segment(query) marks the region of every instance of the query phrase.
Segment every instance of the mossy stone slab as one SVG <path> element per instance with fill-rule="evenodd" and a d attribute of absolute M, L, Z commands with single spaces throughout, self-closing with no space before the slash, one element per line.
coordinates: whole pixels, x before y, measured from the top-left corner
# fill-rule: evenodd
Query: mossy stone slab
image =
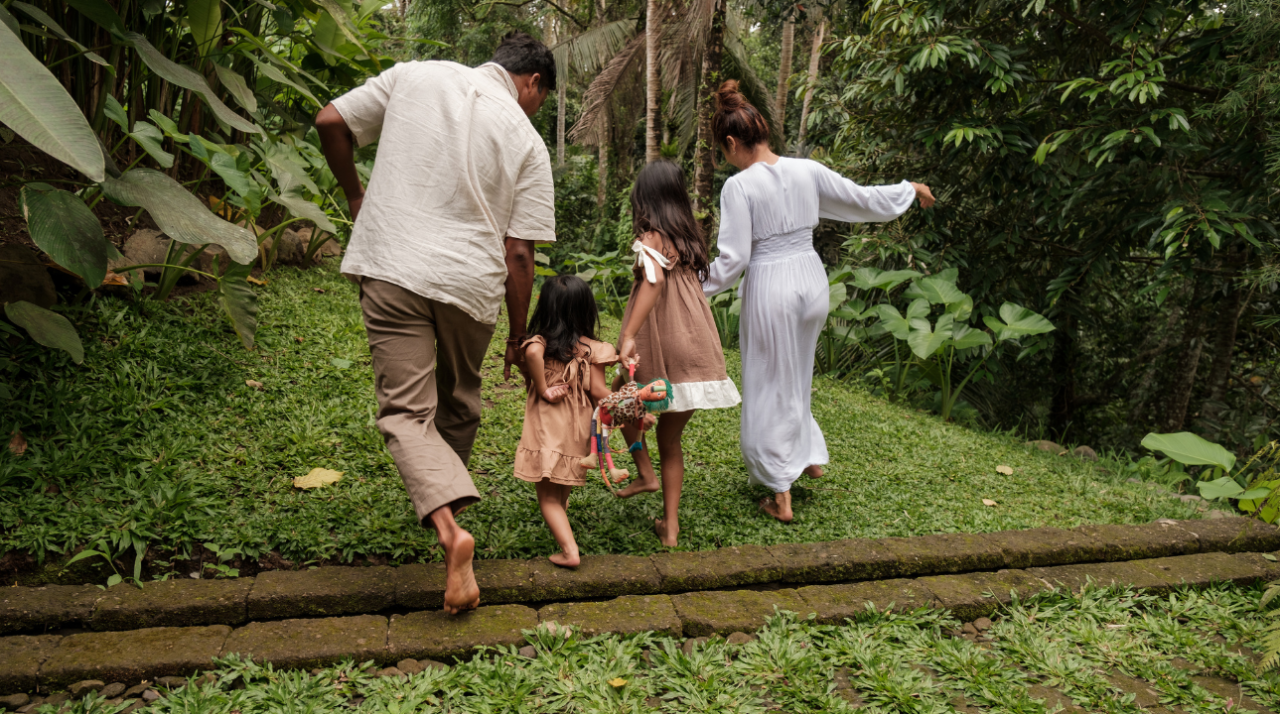
<path fill-rule="evenodd" d="M 164 676 L 188 676 L 194 671 L 212 668 L 212 660 L 222 652 L 223 645 L 232 629 L 224 624 L 200 627 L 176 628 L 171 627 L 151 628 L 121 632 L 97 632 L 72 635 L 63 638 L 41 668 L 40 677 L 43 683 L 56 686 L 94 679 L 106 682 L 134 682 Z"/>
<path fill-rule="evenodd" d="M 769 548 L 753 545 L 745 545 L 698 552 L 667 552 L 654 554 L 649 557 L 661 578 L 661 591 L 669 593 L 711 589 L 717 589 L 782 581 L 783 568 Z"/>
<path fill-rule="evenodd" d="M 1161 573 L 1174 583 L 1198 586 L 1202 587 L 1214 583 L 1227 583 L 1246 584 L 1257 582 L 1265 576 L 1266 571 L 1234 556 L 1220 552 L 1211 552 L 1146 560 L 1140 563 L 1145 569 Z"/>
<path fill-rule="evenodd" d="M 38 683 L 38 676 L 40 668 L 56 648 L 62 637 L 51 635 L 29 636 L 17 635 L 0 638 L 0 692 L 10 693 L 33 691 Z"/>
<path fill-rule="evenodd" d="M 301 571 L 269 571 L 259 574 L 247 600 L 247 616 L 250 621 L 305 616 L 328 616 L 355 613 L 372 613 L 391 607 L 395 601 L 395 584 L 392 578 L 392 569 L 386 566 L 362 567 L 333 566 Z"/>
<path fill-rule="evenodd" d="M 963 621 L 969 621 L 993 614 L 1000 605 L 1006 605 L 1012 602 L 1014 592 L 1020 598 L 1026 598 L 1048 589 L 1046 585 L 1021 570 L 1003 570 L 993 573 L 986 572 L 980 573 L 953 574 L 920 578 L 919 582 L 937 597 L 938 604 Z"/>
<path fill-rule="evenodd" d="M 515 602 L 525 602 L 537 599 L 533 576 L 532 562 L 527 560 L 503 559 L 474 561 L 473 566 L 477 582 L 481 592 L 481 602 L 495 604 Z"/>
<path fill-rule="evenodd" d="M 1103 563 L 1083 564 L 1027 569 L 1028 574 L 1043 581 L 1048 586 L 1065 588 L 1078 594 L 1088 582 L 1099 587 L 1123 586 L 1145 591 L 1163 592 L 1173 586 L 1175 582 L 1162 574 L 1158 574 L 1147 569 L 1135 562 L 1118 562 L 1116 563 Z"/>
<path fill-rule="evenodd" d="M 248 595 L 255 583 L 254 578 L 238 578 L 226 580 L 177 579 L 147 583 L 140 589 L 132 585 L 121 584 L 108 589 L 96 603 L 91 624 L 92 629 L 103 631 L 136 629 L 154 627 L 174 627 L 218 624 L 237 625 L 246 621 L 246 606 Z"/>
<path fill-rule="evenodd" d="M 94 586 L 64 585 L 45 585 L 37 587 L 0 587 L 0 634 L 27 631 L 36 631 L 51 627 L 78 626 L 89 621 L 92 616 L 94 604 L 104 591 Z"/>
<path fill-rule="evenodd" d="M 388 661 L 398 661 L 404 658 L 441 660 L 447 658 L 463 659 L 469 657 L 477 647 L 485 646 L 492 647 L 524 644 L 523 630 L 532 629 L 538 625 L 538 613 L 531 608 L 516 604 L 481 607 L 459 615 L 449 615 L 443 611 L 423 612 L 392 616 L 388 640 Z"/>
<path fill-rule="evenodd" d="M 443 563 L 417 563 L 397 567 L 393 569 L 392 579 L 394 584 L 396 606 L 417 610 L 439 609 L 443 607 L 443 598 L 446 581 L 446 570 Z M 482 597 L 489 599 L 492 593 L 482 590 Z"/>
<path fill-rule="evenodd" d="M 1123 561 L 1172 556 L 1201 552 L 1199 539 L 1173 522 L 1164 520 L 1144 525 L 1109 524 L 1080 526 L 1072 530 L 1090 537 L 1104 548 L 1104 561 Z"/>
<path fill-rule="evenodd" d="M 1198 538 L 1200 543 L 1199 550 L 1203 552 L 1219 551 L 1228 553 L 1245 552 L 1270 552 L 1280 549 L 1280 530 L 1274 525 L 1266 524 L 1255 519 L 1242 517 L 1179 521 L 1177 525 Z"/>
<path fill-rule="evenodd" d="M 722 591 L 694 592 L 670 596 L 671 600 L 683 624 L 683 634 L 688 637 L 702 637 L 718 634 L 726 635 L 735 632 L 750 632 L 762 628 L 768 618 L 774 616 L 776 611 L 791 611 L 805 617 L 812 610 L 793 588 L 769 591 Z"/>
<path fill-rule="evenodd" d="M 631 594 L 653 594 L 661 591 L 662 580 L 657 569 L 648 557 L 617 555 L 582 556 L 580 565 L 574 570 L 558 567 L 546 560 L 532 561 L 534 600 L 545 602 L 557 602 L 567 600 L 603 597 L 612 597 Z"/>
<path fill-rule="evenodd" d="M 868 616 L 871 607 L 878 612 L 890 610 L 905 612 L 924 607 L 937 607 L 937 602 L 932 592 L 919 581 L 910 579 L 892 579 L 835 585 L 816 585 L 799 588 L 797 592 L 811 611 L 816 613 L 818 622 L 825 624 L 842 624 L 847 620 L 856 620 Z"/>
<path fill-rule="evenodd" d="M 1081 532 L 1050 527 L 1005 531 L 985 534 L 982 537 L 1000 549 L 1004 556 L 1003 567 L 1008 568 L 1026 568 L 1092 562 L 1103 560 L 1107 549 L 1089 536 Z"/>
<path fill-rule="evenodd" d="M 1269 582 L 1280 579 L 1280 552 L 1264 554 L 1260 553 L 1237 553 L 1230 556 L 1245 564 L 1257 570 L 1264 581 Z"/>
<path fill-rule="evenodd" d="M 586 635 L 591 636 L 607 633 L 622 634 L 633 634 L 652 631 L 673 637 L 679 637 L 683 631 L 683 625 L 668 595 L 649 595 L 645 596 L 623 596 L 606 602 L 561 603 L 548 605 L 537 611 L 541 623 L 554 622 L 576 628 Z"/>
<path fill-rule="evenodd" d="M 348 617 L 297 619 L 269 622 L 253 622 L 232 632 L 227 639 L 222 651 L 223 656 L 234 653 L 252 657 L 258 663 L 271 662 L 277 669 L 325 667 L 349 657 L 358 662 L 373 660 L 379 664 L 389 662 L 386 652 L 388 621 L 384 615 L 360 615 Z"/>
<path fill-rule="evenodd" d="M 900 575 L 923 575 L 997 569 L 1004 565 L 1004 555 L 997 546 L 980 535 L 960 533 L 953 533 L 900 538 L 884 538 L 878 542 L 897 556 L 901 565 Z"/>
<path fill-rule="evenodd" d="M 790 583 L 814 583 L 889 579 L 902 574 L 902 564 L 899 555 L 875 541 L 865 538 L 812 543 L 780 544 L 768 548 L 782 568 L 782 581 Z"/>

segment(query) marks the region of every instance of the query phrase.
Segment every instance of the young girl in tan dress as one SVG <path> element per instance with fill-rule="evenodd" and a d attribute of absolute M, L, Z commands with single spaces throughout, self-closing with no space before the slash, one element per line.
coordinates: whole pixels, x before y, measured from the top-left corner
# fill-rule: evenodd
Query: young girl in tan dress
<path fill-rule="evenodd" d="M 619 360 L 613 346 L 594 339 L 599 313 L 590 287 L 579 277 L 563 275 L 546 279 L 529 325 L 530 337 L 522 344 L 530 379 L 522 434 L 515 462 L 515 477 L 535 483 L 539 508 L 562 552 L 550 556 L 551 563 L 570 568 L 580 565 L 580 555 L 567 515 L 567 503 L 572 487 L 587 484 L 586 471 L 579 462 L 588 455 L 592 413 L 599 400 L 609 394 L 605 369 Z"/>
<path fill-rule="evenodd" d="M 679 529 L 678 510 L 684 476 L 682 433 L 696 409 L 729 408 L 741 403 L 739 393 L 727 373 L 716 326 L 701 285 L 706 278 L 709 261 L 707 243 L 694 217 L 683 172 L 669 160 L 649 163 L 638 175 L 631 196 L 633 227 L 638 238 L 632 246 L 637 255 L 636 278 L 624 316 L 618 350 L 623 361 L 637 363 L 635 379 L 642 384 L 663 376 L 672 383 L 672 405 L 657 419 L 656 436 L 662 473 L 661 487 L 643 441 L 633 453 L 639 478 L 617 494 L 622 497 L 663 489 L 664 517 L 655 521 L 655 530 L 663 546 L 676 547 Z M 634 430 L 623 428 L 629 444 L 635 444 L 640 435 Z"/>

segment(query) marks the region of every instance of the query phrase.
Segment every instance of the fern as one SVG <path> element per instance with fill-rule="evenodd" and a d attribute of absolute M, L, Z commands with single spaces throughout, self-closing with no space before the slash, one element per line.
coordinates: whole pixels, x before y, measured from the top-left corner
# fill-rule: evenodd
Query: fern
<path fill-rule="evenodd" d="M 1272 621 L 1263 629 L 1260 642 L 1263 657 L 1259 665 L 1259 672 L 1266 672 L 1275 668 L 1280 662 L 1280 608 L 1272 608 L 1267 614 Z M 1280 580 L 1269 584 L 1259 604 L 1260 610 L 1267 610 L 1272 601 L 1280 594 Z"/>

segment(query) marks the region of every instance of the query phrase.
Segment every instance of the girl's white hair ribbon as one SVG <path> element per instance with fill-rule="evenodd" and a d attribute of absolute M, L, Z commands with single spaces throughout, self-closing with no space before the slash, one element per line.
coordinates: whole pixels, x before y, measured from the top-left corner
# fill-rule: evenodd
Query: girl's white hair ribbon
<path fill-rule="evenodd" d="M 637 255 L 637 265 L 643 265 L 647 281 L 652 284 L 656 283 L 656 265 L 666 269 L 671 268 L 671 261 L 660 252 L 643 244 L 638 238 L 633 244 L 632 249 Z"/>

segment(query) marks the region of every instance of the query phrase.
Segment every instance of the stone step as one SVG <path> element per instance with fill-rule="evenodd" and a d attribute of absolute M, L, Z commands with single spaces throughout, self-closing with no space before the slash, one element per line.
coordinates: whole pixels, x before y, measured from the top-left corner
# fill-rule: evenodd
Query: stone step
<path fill-rule="evenodd" d="M 672 594 L 730 588 L 844 583 L 1017 568 L 1048 567 L 1215 552 L 1266 552 L 1280 549 L 1280 529 L 1251 519 L 1230 518 L 1213 520 L 1161 521 L 1143 525 L 1091 525 L 1069 529 L 1048 528 L 980 534 L 941 534 L 907 538 L 861 539 L 768 546 L 745 545 L 704 552 L 670 552 L 645 556 L 586 556 L 577 570 L 559 569 L 545 560 L 476 560 L 476 575 L 486 604 L 551 603 L 635 595 Z M 252 621 L 380 613 L 388 616 L 400 611 L 442 608 L 445 577 L 442 563 L 385 567 L 328 567 L 296 571 L 267 571 L 255 577 L 221 580 L 180 579 L 147 583 L 142 589 L 124 583 L 106 590 L 93 586 L 8 587 L 0 589 L 0 634 L 39 634 L 63 628 L 115 631 L 157 627 L 233 626 Z"/>

